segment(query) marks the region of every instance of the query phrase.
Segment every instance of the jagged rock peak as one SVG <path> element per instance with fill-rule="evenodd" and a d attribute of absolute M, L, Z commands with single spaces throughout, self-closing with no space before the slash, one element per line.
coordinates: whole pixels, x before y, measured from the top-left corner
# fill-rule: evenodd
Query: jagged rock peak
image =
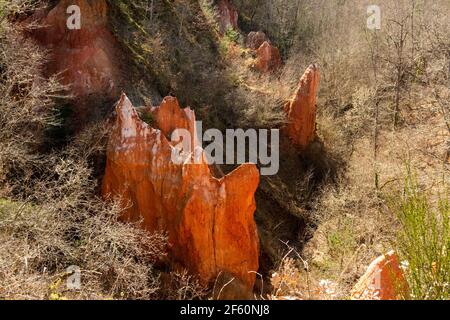
<path fill-rule="evenodd" d="M 301 78 L 297 89 L 292 99 L 286 103 L 285 110 L 287 114 L 288 122 L 286 129 L 287 134 L 296 146 L 300 148 L 306 148 L 316 137 L 316 127 L 317 95 L 320 79 L 320 73 L 319 68 L 316 64 L 312 64 L 307 69 Z"/>
<path fill-rule="evenodd" d="M 123 94 L 116 107 L 116 120 L 110 135 L 107 152 L 107 163 L 102 192 L 105 197 L 119 196 L 129 205 L 122 217 L 125 221 L 142 221 L 142 226 L 150 231 L 164 230 L 168 232 L 169 240 L 169 259 L 173 267 L 182 267 L 197 275 L 206 283 L 214 281 L 219 274 L 230 274 L 235 280 L 236 286 L 229 287 L 231 297 L 251 294 L 255 279 L 255 273 L 258 269 L 259 243 L 256 226 L 253 215 L 256 208 L 255 194 L 259 181 L 259 172 L 254 164 L 243 164 L 221 179 L 214 178 L 207 163 L 200 156 L 201 162 L 192 163 L 193 155 L 186 157 L 186 161 L 178 163 L 173 161 L 172 157 L 175 146 L 167 137 L 176 127 L 180 126 L 195 135 L 194 125 L 195 119 L 192 109 L 180 109 L 176 98 L 166 97 L 160 106 L 149 110 L 153 114 L 157 129 L 143 122 L 127 97 Z"/>
<path fill-rule="evenodd" d="M 275 47 L 271 45 L 268 41 L 264 41 L 260 47 L 256 51 L 256 60 L 255 65 L 256 69 L 263 73 L 267 73 L 270 72 L 275 71 L 281 67 L 281 56 L 279 50 Z"/>

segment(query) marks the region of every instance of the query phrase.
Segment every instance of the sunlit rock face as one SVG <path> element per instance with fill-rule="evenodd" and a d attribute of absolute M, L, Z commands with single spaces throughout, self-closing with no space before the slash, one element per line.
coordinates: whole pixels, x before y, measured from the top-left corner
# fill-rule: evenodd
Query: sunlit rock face
<path fill-rule="evenodd" d="M 106 170 L 102 190 L 104 196 L 121 196 L 124 202 L 131 204 L 122 216 L 125 221 L 137 221 L 142 218 L 143 227 L 150 231 L 163 230 L 168 231 L 169 241 L 169 255 L 172 265 L 184 267 L 200 277 L 205 282 L 213 282 L 220 273 L 230 274 L 251 293 L 255 280 L 255 273 L 258 269 L 259 241 L 253 215 L 256 207 L 254 194 L 259 183 L 259 172 L 254 164 L 244 164 L 221 179 L 213 177 L 200 148 L 200 157 L 192 154 L 184 154 L 180 165 L 172 161 L 172 154 L 174 147 L 180 141 L 170 142 L 168 138 L 174 130 L 182 128 L 188 130 L 193 138 L 193 144 L 199 147 L 195 132 L 195 114 L 190 108 L 180 109 L 177 99 L 167 96 L 159 106 L 150 110 L 155 129 L 141 120 L 128 98 L 123 94 L 116 107 L 116 119 L 109 139 Z M 194 158 L 200 159 L 197 164 L 193 163 Z"/>
<path fill-rule="evenodd" d="M 220 31 L 222 35 L 226 33 L 229 29 L 236 30 L 238 29 L 238 13 L 236 9 L 230 0 L 219 0 L 217 4 L 218 8 L 218 19 Z"/>
<path fill-rule="evenodd" d="M 115 39 L 107 28 L 107 12 L 108 8 L 106 0 L 62 0 L 54 8 L 39 11 L 27 20 L 27 24 L 39 25 L 29 31 L 31 37 L 35 38 L 42 47 L 49 51 L 46 76 L 58 75 L 64 85 L 70 86 L 70 93 L 81 100 L 91 94 L 106 95 L 112 97 L 117 96 L 116 90 L 118 77 L 117 62 L 118 53 Z M 80 29 L 69 29 L 68 24 L 72 27 L 70 23 L 73 12 L 67 12 L 71 5 L 77 5 L 80 9 Z"/>
<path fill-rule="evenodd" d="M 352 290 L 351 295 L 352 299 L 359 300 L 393 300 L 400 299 L 407 291 L 407 284 L 399 264 L 398 257 L 394 251 L 391 251 L 386 254 L 379 257 L 370 264 L 365 274 L 361 278 Z"/>
<path fill-rule="evenodd" d="M 256 50 L 256 57 L 255 68 L 261 72 L 264 73 L 275 71 L 280 68 L 281 64 L 281 56 L 279 50 L 275 47 L 271 45 L 267 40 Z"/>
<path fill-rule="evenodd" d="M 320 72 L 317 65 L 310 65 L 301 78 L 296 92 L 291 100 L 286 103 L 285 108 L 288 122 L 285 131 L 295 145 L 300 148 L 306 148 L 316 137 L 316 130 L 317 94 L 319 86 L 320 76 Z"/>

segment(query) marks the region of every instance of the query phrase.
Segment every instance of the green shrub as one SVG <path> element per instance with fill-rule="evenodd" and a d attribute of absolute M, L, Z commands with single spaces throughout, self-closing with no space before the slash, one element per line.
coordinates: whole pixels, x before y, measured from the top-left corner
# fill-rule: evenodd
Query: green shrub
<path fill-rule="evenodd" d="M 238 31 L 237 31 L 232 28 L 230 28 L 226 31 L 225 36 L 229 42 L 237 42 L 239 40 L 239 36 L 240 36 Z"/>
<path fill-rule="evenodd" d="M 447 185 L 445 195 L 439 195 L 436 205 L 432 203 L 430 195 L 420 189 L 415 176 L 408 170 L 402 196 L 392 200 L 391 204 L 400 224 L 397 242 L 399 254 L 405 265 L 405 275 L 409 285 L 411 299 L 450 299 L 450 224 L 450 210 Z"/>

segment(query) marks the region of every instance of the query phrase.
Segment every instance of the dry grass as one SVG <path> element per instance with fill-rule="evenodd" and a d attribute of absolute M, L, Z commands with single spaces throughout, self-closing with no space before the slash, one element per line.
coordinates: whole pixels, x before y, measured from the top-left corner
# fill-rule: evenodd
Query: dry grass
<path fill-rule="evenodd" d="M 317 229 L 300 256 L 310 264 L 309 273 L 313 286 L 320 287 L 320 283 L 331 284 L 335 298 L 348 299 L 350 289 L 365 271 L 367 265 L 377 256 L 396 246 L 396 233 L 399 227 L 399 222 L 386 205 L 385 198 L 393 184 L 402 181 L 404 164 L 407 160 L 419 173 L 420 185 L 427 190 L 436 190 L 443 180 L 448 178 L 449 105 L 448 72 L 449 21 L 444 12 L 448 12 L 448 3 L 438 1 L 426 6 L 420 1 L 386 1 L 378 3 L 382 9 L 383 21 L 382 28 L 376 36 L 365 29 L 365 12 L 368 2 L 354 1 L 341 2 L 333 1 L 305 2 L 301 5 L 302 19 L 298 21 L 296 38 L 292 43 L 279 82 L 287 88 L 292 86 L 309 63 L 316 62 L 321 66 L 321 81 L 318 105 L 318 125 L 319 135 L 329 156 L 340 161 L 337 180 L 326 180 L 319 194 L 314 194 L 315 204 L 306 213 Z M 405 42 L 401 63 L 395 45 L 399 35 L 398 21 L 407 21 L 405 28 L 411 28 L 411 11 L 414 3 L 414 30 L 409 33 Z M 305 298 L 305 288 L 296 289 L 300 283 L 294 281 L 292 288 L 283 290 L 288 295 L 297 290 L 300 298 Z M 399 91 L 398 124 L 395 123 L 396 95 Z M 277 274 L 286 273 L 283 261 Z M 397 83 L 396 76 L 400 65 L 401 80 Z M 378 128 L 375 141 L 375 124 Z M 276 31 L 272 35 L 284 33 Z M 374 71 L 373 62 L 378 67 Z M 278 39 L 272 39 L 276 45 Z"/>
<path fill-rule="evenodd" d="M 201 299 L 207 294 L 206 288 L 193 276 L 184 271 L 170 271 L 164 263 L 166 252 L 167 236 L 160 233 L 148 233 L 137 224 L 128 224 L 119 220 L 123 209 L 120 199 L 106 203 L 99 196 L 99 182 L 104 170 L 105 152 L 108 133 L 108 122 L 99 121 L 86 127 L 74 136 L 67 136 L 60 114 L 63 108 L 76 108 L 56 79 L 45 79 L 40 76 L 45 65 L 45 54 L 6 20 L 1 20 L 0 37 L 0 207 L 0 299 Z M 25 1 L 1 2 L 2 15 L 9 17 L 25 13 L 30 9 L 30 2 Z M 81 289 L 71 289 L 66 285 L 71 275 L 68 268 L 74 265 L 81 270 Z"/>
<path fill-rule="evenodd" d="M 153 268 L 154 263 L 163 257 L 166 240 L 164 235 L 147 233 L 135 225 L 125 224 L 118 221 L 122 209 L 115 203 L 107 204 L 97 197 L 97 182 L 94 175 L 94 164 L 101 160 L 105 147 L 106 127 L 100 123 L 88 128 L 62 148 L 44 153 L 40 152 L 48 127 L 58 125 L 53 116 L 58 101 L 65 100 L 64 91 L 54 79 L 44 79 L 39 76 L 45 61 L 45 53 L 23 37 L 6 22 L 2 21 L 0 55 L 1 76 L 0 85 L 0 255 L 0 299 L 123 298 L 158 298 L 159 274 Z M 71 264 L 81 268 L 81 289 L 73 291 L 68 290 L 65 284 L 68 275 L 66 271 Z"/>
<path fill-rule="evenodd" d="M 165 242 L 165 236 L 148 234 L 135 226 L 123 224 L 117 220 L 121 210 L 115 206 L 106 206 L 99 199 L 96 204 L 91 198 L 88 209 L 78 207 L 71 210 L 78 212 L 78 216 L 65 207 L 71 203 L 66 199 L 61 203 L 53 202 L 40 206 L 13 201 L 3 200 L 0 209 L 1 220 L 0 227 L 0 237 L 2 241 L 0 248 L 1 257 L 0 276 L 2 284 L 0 291 L 0 297 L 4 299 L 50 299 L 61 298 L 78 299 L 133 298 L 137 299 L 157 297 L 159 287 L 158 274 L 152 269 L 152 265 L 163 253 Z M 81 288 L 77 290 L 67 289 L 66 282 L 68 275 L 67 268 L 74 265 L 81 269 Z"/>

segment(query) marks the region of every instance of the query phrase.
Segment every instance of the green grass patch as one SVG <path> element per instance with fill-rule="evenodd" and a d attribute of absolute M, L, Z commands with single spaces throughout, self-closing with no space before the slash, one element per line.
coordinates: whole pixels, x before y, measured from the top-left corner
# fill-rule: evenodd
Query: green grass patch
<path fill-rule="evenodd" d="M 328 234 L 327 239 L 330 252 L 333 256 L 340 257 L 344 256 L 354 251 L 356 247 L 356 240 L 353 228 L 352 220 L 349 218 L 344 218 L 339 220 L 337 227 Z"/>

